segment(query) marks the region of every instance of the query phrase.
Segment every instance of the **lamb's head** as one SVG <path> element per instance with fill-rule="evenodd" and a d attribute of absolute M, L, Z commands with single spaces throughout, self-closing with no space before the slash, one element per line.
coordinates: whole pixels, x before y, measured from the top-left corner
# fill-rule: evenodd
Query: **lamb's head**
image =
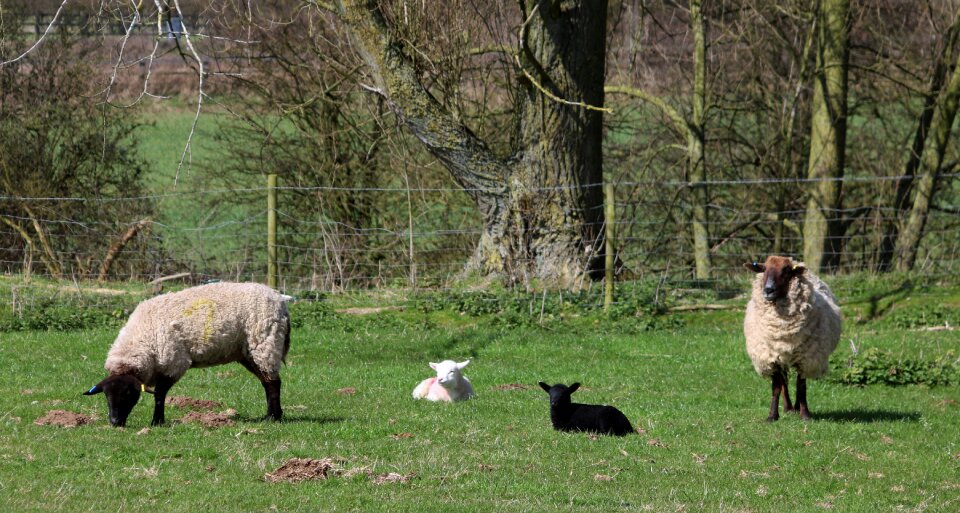
<path fill-rule="evenodd" d="M 570 405 L 572 401 L 570 396 L 580 387 L 580 383 L 574 383 L 568 387 L 563 384 L 557 384 L 550 386 L 543 382 L 539 382 L 540 387 L 550 395 L 550 403 L 552 408 L 562 408 Z"/>
<path fill-rule="evenodd" d="M 130 374 L 117 374 L 109 376 L 88 390 L 82 395 L 93 395 L 103 392 L 107 399 L 109 420 L 112 425 L 118 427 L 124 427 L 127 419 L 133 408 L 137 403 L 142 392 L 153 393 L 151 390 L 147 389 L 141 380 Z"/>
<path fill-rule="evenodd" d="M 466 367 L 470 362 L 470 360 L 458 363 L 451 360 L 446 360 L 438 363 L 430 362 L 429 366 L 437 372 L 437 383 L 446 388 L 456 387 L 462 380 L 462 369 Z"/>
<path fill-rule="evenodd" d="M 791 281 L 795 278 L 801 276 L 806 270 L 803 264 L 794 262 L 790 257 L 769 256 L 764 263 L 755 262 L 744 264 L 744 267 L 756 273 L 762 273 L 762 293 L 765 300 L 773 302 L 786 297 L 789 291 Z"/>

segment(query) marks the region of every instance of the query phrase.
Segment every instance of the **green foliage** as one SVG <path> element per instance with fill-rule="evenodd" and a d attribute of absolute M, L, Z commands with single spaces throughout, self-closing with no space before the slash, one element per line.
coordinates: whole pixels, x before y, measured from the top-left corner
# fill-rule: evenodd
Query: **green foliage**
<path fill-rule="evenodd" d="M 895 309 L 883 319 L 884 323 L 896 329 L 912 330 L 929 327 L 950 325 L 957 326 L 960 322 L 960 311 L 955 307 L 948 307 L 942 304 L 929 302 L 912 305 L 911 307 Z"/>
<path fill-rule="evenodd" d="M 682 319 L 667 314 L 666 304 L 656 299 L 655 287 L 645 283 L 623 284 L 618 290 L 618 297 L 608 312 L 603 309 L 603 298 L 596 292 L 581 291 L 577 292 L 473 291 L 450 291 L 421 293 L 415 299 L 415 305 L 418 311 L 425 313 L 448 311 L 464 316 L 485 319 L 490 326 L 500 328 L 517 328 L 549 325 L 582 318 L 581 323 L 567 324 L 566 329 L 586 329 L 601 323 L 607 323 L 620 333 L 634 333 L 662 329 L 673 329 L 683 325 Z"/>
<path fill-rule="evenodd" d="M 290 307 L 290 312 L 291 326 L 294 328 L 300 328 L 304 326 L 313 326 L 318 327 L 332 324 L 339 320 L 339 316 L 328 302 L 320 300 L 316 301 L 296 301 Z"/>
<path fill-rule="evenodd" d="M 844 361 L 833 360 L 832 379 L 840 383 L 850 385 L 869 385 L 873 384 L 894 385 L 913 385 L 942 386 L 960 383 L 960 362 L 955 351 L 949 350 L 933 359 L 925 359 L 903 357 L 875 347 L 871 347 L 859 354 Z"/>

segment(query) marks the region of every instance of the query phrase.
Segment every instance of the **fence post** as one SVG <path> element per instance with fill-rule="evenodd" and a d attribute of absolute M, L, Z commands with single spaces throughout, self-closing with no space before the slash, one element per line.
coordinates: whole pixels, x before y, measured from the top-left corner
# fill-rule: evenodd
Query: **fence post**
<path fill-rule="evenodd" d="M 277 248 L 277 174 L 267 174 L 267 206 L 268 210 L 267 215 L 267 285 L 273 288 L 277 287 L 278 279 Z"/>
<path fill-rule="evenodd" d="M 613 301 L 614 287 L 614 276 L 615 256 L 614 252 L 615 232 L 615 206 L 614 187 L 612 182 L 608 182 L 604 184 L 605 213 L 605 287 L 604 310 L 608 311 Z"/>

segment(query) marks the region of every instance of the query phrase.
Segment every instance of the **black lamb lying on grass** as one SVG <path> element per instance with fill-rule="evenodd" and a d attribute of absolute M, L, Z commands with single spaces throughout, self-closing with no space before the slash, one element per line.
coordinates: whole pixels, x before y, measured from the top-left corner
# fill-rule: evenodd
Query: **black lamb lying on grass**
<path fill-rule="evenodd" d="M 580 387 L 580 383 L 575 383 L 569 387 L 563 384 L 557 384 L 550 386 L 543 382 L 539 382 L 540 387 L 550 395 L 551 413 L 551 419 L 554 429 L 564 431 L 584 431 L 607 435 L 623 436 L 633 432 L 633 428 L 625 415 L 613 406 L 580 404 L 571 402 L 571 395 Z"/>

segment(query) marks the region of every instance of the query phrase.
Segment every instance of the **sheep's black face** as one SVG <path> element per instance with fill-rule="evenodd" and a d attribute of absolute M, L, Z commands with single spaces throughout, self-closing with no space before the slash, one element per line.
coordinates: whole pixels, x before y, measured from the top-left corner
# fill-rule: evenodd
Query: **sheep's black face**
<path fill-rule="evenodd" d="M 774 302 L 787 296 L 791 281 L 796 277 L 801 276 L 806 269 L 801 265 L 795 264 L 789 257 L 769 256 L 764 264 L 755 262 L 744 266 L 754 272 L 763 273 L 762 282 L 763 286 L 762 291 L 763 297 L 766 301 Z"/>
<path fill-rule="evenodd" d="M 115 375 L 108 377 L 83 394 L 92 395 L 103 392 L 107 398 L 109 419 L 110 423 L 116 427 L 124 427 L 127 419 L 133 408 L 137 403 L 144 388 L 143 383 L 133 375 Z"/>
<path fill-rule="evenodd" d="M 557 384 L 550 386 L 543 382 L 539 382 L 539 386 L 549 394 L 551 407 L 563 407 L 571 404 L 571 395 L 580 387 L 580 383 L 575 383 L 569 387 L 563 384 Z"/>

